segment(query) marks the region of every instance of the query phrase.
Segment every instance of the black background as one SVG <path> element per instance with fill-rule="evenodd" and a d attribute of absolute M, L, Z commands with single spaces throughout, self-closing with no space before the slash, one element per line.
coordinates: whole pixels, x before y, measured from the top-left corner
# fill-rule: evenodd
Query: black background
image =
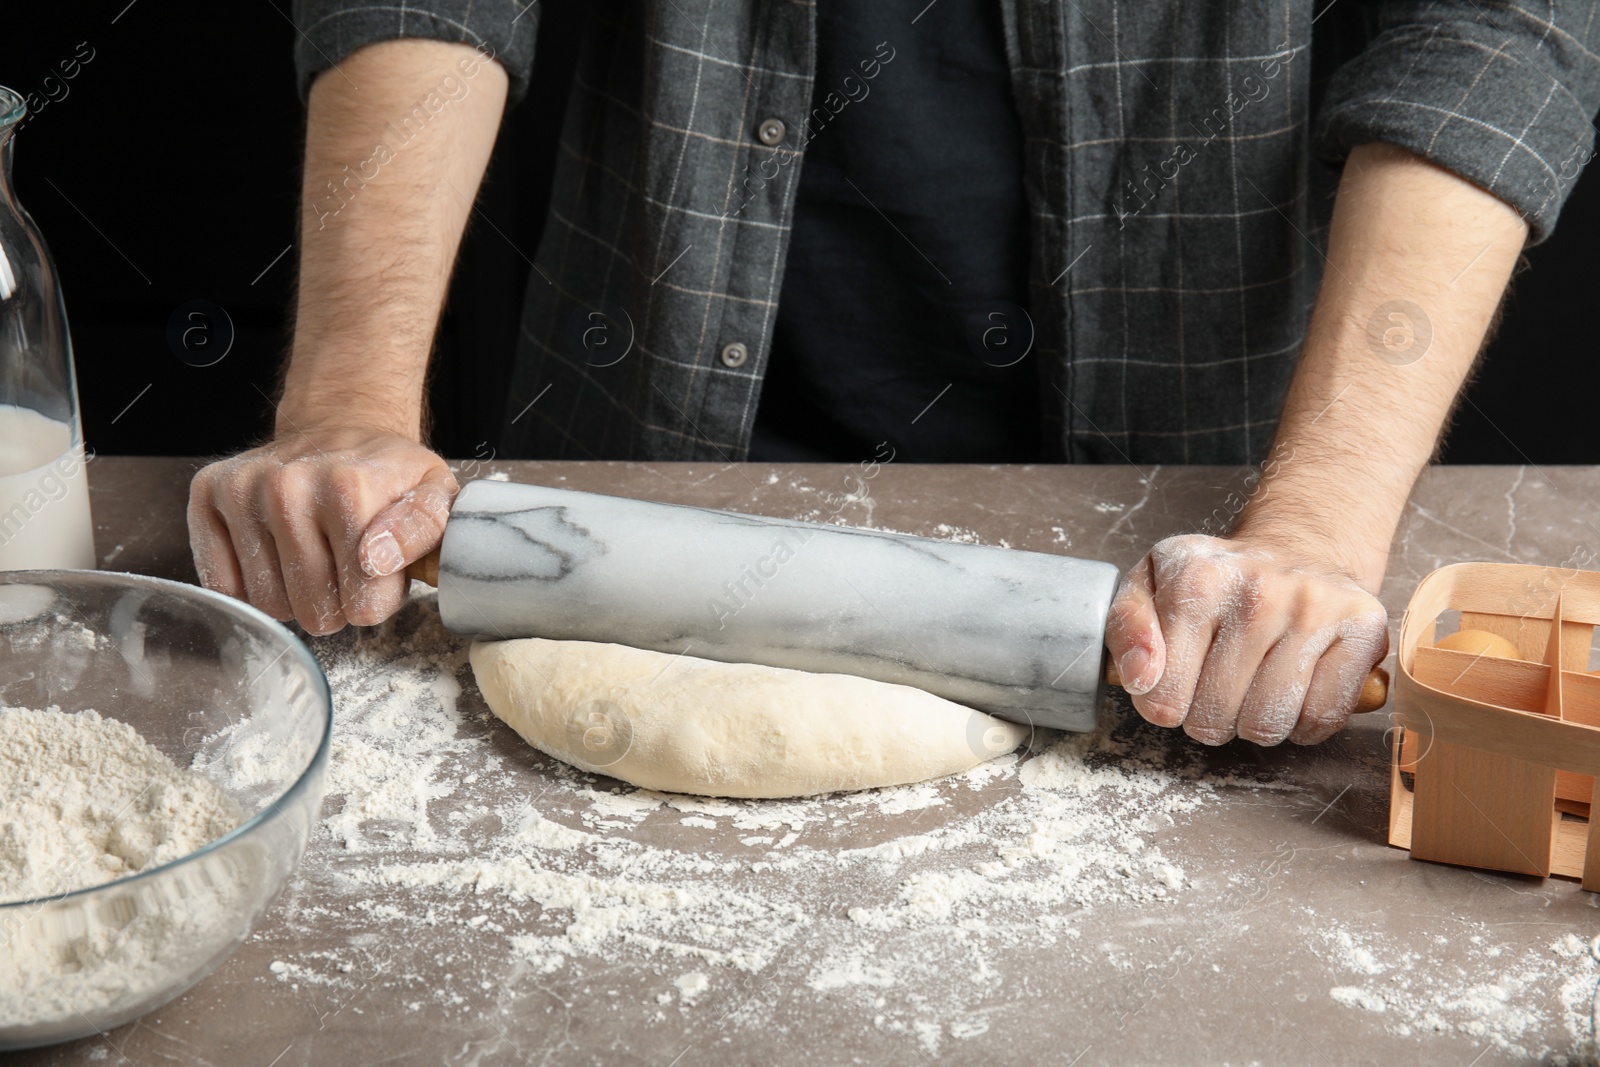
<path fill-rule="evenodd" d="M 74 338 L 87 441 L 105 454 L 219 454 L 247 446 L 271 430 L 271 396 L 286 345 L 294 266 L 293 242 L 304 114 L 294 87 L 289 0 L 234 0 L 230 2 L 114 1 L 62 4 L 24 16 L 8 9 L 0 38 L 0 83 L 24 94 L 40 91 L 45 77 L 87 41 L 95 56 L 18 134 L 16 192 L 42 229 L 60 269 Z M 521 295 L 542 221 L 581 7 L 572 2 L 544 4 L 534 85 L 524 102 L 509 114 L 462 254 L 441 333 L 432 386 L 435 446 L 448 456 L 483 456 L 494 447 Z M 1448 463 L 1600 463 L 1591 407 L 1600 397 L 1600 371 L 1593 331 L 1600 238 L 1600 179 L 1592 166 L 1572 194 L 1555 237 L 1529 253 L 1532 267 L 1519 278 L 1501 332 L 1459 411 L 1443 452 Z M 198 368 L 177 358 L 166 337 L 175 309 L 195 299 L 224 307 L 237 333 L 227 357 Z"/>

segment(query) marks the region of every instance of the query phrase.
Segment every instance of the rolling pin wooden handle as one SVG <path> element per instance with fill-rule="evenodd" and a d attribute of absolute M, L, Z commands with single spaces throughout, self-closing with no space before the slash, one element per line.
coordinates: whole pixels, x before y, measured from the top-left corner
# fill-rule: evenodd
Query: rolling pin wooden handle
<path fill-rule="evenodd" d="M 1387 702 L 1390 679 L 1387 671 L 1380 667 L 1376 667 L 1371 671 L 1360 693 L 1358 701 L 1353 713 L 1358 714 L 1374 712 L 1382 708 Z M 1122 686 L 1119 672 L 1115 661 L 1109 661 L 1106 667 L 1106 680 L 1109 685 Z"/>
<path fill-rule="evenodd" d="M 437 548 L 426 555 L 407 566 L 405 573 L 409 578 L 416 579 L 434 587 L 438 586 L 440 554 Z"/>

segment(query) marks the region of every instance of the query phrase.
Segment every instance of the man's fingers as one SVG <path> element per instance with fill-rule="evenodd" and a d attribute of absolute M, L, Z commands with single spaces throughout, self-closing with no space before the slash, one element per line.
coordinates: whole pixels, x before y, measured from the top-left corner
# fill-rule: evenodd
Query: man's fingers
<path fill-rule="evenodd" d="M 1207 576 L 1184 573 L 1164 575 L 1158 566 L 1154 602 L 1164 649 L 1162 670 L 1147 692 L 1132 694 L 1134 704 L 1144 718 L 1155 724 L 1169 727 L 1182 725 L 1189 714 L 1202 667 L 1218 630 L 1219 622 L 1204 593 Z"/>
<path fill-rule="evenodd" d="M 242 578 L 249 602 L 269 616 L 280 621 L 293 619 L 293 609 L 287 594 L 272 537 L 254 520 L 243 520 L 225 513 L 231 541 L 240 566 Z"/>
<path fill-rule="evenodd" d="M 1310 744 L 1326 739 L 1344 724 L 1371 667 L 1387 653 L 1387 617 L 1376 599 L 1346 578 L 1323 572 L 1317 562 L 1282 557 L 1277 550 L 1240 545 L 1201 534 L 1162 539 L 1123 579 L 1107 621 L 1106 642 L 1137 710 L 1151 724 L 1182 727 L 1195 740 L 1218 746 L 1237 736 L 1267 746 L 1287 740 Z"/>
<path fill-rule="evenodd" d="M 1237 736 L 1264 746 L 1274 746 L 1286 740 L 1299 722 L 1316 665 L 1336 636 L 1333 631 L 1308 635 L 1296 632 L 1285 634 L 1266 654 L 1241 702 L 1237 723 Z"/>
<path fill-rule="evenodd" d="M 400 571 L 381 576 L 370 576 L 359 561 L 358 550 L 365 526 L 360 522 L 363 514 L 352 501 L 341 507 L 324 508 L 321 519 L 324 532 L 335 556 L 339 594 L 345 618 L 354 625 L 374 625 L 389 617 L 403 605 L 410 583 Z"/>
<path fill-rule="evenodd" d="M 295 618 L 306 632 L 315 636 L 323 636 L 337 632 L 346 624 L 331 549 L 317 529 L 298 527 L 292 528 L 280 527 L 274 530 L 274 542 L 278 549 L 280 569 L 284 577 L 284 584 Z"/>
<path fill-rule="evenodd" d="M 360 540 L 358 558 L 361 571 L 369 577 L 381 577 L 395 574 L 439 545 L 458 486 L 448 467 L 440 463 L 416 486 L 376 515 L 368 524 Z"/>
<path fill-rule="evenodd" d="M 1150 559 L 1146 557 L 1124 576 L 1108 616 L 1106 642 L 1125 689 L 1132 695 L 1144 694 L 1159 681 L 1165 667 L 1166 647 L 1154 601 L 1154 582 Z"/>
<path fill-rule="evenodd" d="M 1246 582 L 1229 604 L 1201 668 L 1184 729 L 1189 736 L 1207 745 L 1221 745 L 1242 734 L 1240 710 L 1247 694 L 1270 652 L 1283 636 L 1288 623 L 1274 602 L 1271 588 L 1257 582 Z"/>
<path fill-rule="evenodd" d="M 241 600 L 245 594 L 245 587 L 226 524 L 210 502 L 209 491 L 198 485 L 192 492 L 186 515 L 196 571 L 202 586 Z"/>
<path fill-rule="evenodd" d="M 1299 722 L 1289 736 L 1290 742 L 1307 745 L 1320 743 L 1343 728 L 1354 708 L 1368 676 L 1388 652 L 1387 618 L 1380 610 L 1348 619 L 1340 628 L 1339 637 L 1321 657 L 1311 679 Z"/>
<path fill-rule="evenodd" d="M 258 503 L 240 490 L 239 483 L 222 478 L 210 485 L 210 505 L 220 516 L 226 530 L 248 602 L 274 619 L 285 622 L 293 617 L 293 610 L 285 589 L 275 546 L 271 536 L 260 520 Z"/>
<path fill-rule="evenodd" d="M 442 458 L 411 439 L 357 427 L 319 429 L 316 440 L 302 433 L 208 465 L 192 481 L 188 517 L 197 571 L 208 586 L 242 598 L 279 620 L 297 618 L 310 634 L 330 634 L 350 621 L 362 626 L 381 622 L 403 605 L 408 585 L 402 568 L 437 544 L 458 486 Z"/>
<path fill-rule="evenodd" d="M 262 482 L 262 511 L 277 551 L 286 592 L 296 619 L 308 633 L 318 636 L 334 633 L 345 625 L 332 551 L 320 528 L 312 521 L 314 488 L 289 467 Z"/>
<path fill-rule="evenodd" d="M 1319 661 L 1308 689 L 1305 705 L 1298 723 L 1288 738 L 1298 744 L 1317 744 L 1338 732 L 1346 723 L 1365 679 L 1365 671 L 1358 672 L 1353 658 L 1339 641 Z"/>

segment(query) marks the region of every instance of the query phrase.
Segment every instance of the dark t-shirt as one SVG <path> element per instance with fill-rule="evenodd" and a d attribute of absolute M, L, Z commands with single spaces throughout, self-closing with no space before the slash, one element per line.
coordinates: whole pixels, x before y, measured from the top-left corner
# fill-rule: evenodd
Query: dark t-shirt
<path fill-rule="evenodd" d="M 1026 308 L 1027 210 L 1022 183 L 1023 137 L 1012 96 L 998 6 L 993 0 L 939 0 L 910 23 L 925 0 L 906 5 L 875 0 L 818 0 L 816 77 L 794 218 L 770 359 L 756 417 L 750 459 L 852 461 L 875 455 L 878 442 L 888 441 L 900 462 L 1025 462 L 1039 459 L 1038 372 Z"/>

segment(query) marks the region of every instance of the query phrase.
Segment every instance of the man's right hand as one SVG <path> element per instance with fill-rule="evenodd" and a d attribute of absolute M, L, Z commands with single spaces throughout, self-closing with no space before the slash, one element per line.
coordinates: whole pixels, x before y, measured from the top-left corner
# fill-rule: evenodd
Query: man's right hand
<path fill-rule="evenodd" d="M 510 83 L 501 65 L 469 45 L 416 38 L 380 41 L 358 49 L 313 82 L 309 99 L 293 353 L 278 402 L 275 441 L 202 468 L 192 483 L 188 522 L 196 568 L 205 586 L 245 600 L 279 620 L 295 619 L 312 635 L 380 622 L 400 608 L 408 591 L 404 568 L 438 544 L 458 485 L 443 459 L 421 445 L 428 362 L 457 247 L 494 143 Z M 436 96 L 449 104 L 423 111 L 416 102 Z"/>
<path fill-rule="evenodd" d="M 409 584 L 403 569 L 438 545 L 458 484 L 442 458 L 411 439 L 384 431 L 343 428 L 290 433 L 268 444 L 205 466 L 192 480 L 187 522 L 197 571 L 204 586 L 247 601 L 278 620 L 294 619 L 312 635 L 331 634 L 347 624 L 372 625 L 390 616 L 403 604 Z"/>

